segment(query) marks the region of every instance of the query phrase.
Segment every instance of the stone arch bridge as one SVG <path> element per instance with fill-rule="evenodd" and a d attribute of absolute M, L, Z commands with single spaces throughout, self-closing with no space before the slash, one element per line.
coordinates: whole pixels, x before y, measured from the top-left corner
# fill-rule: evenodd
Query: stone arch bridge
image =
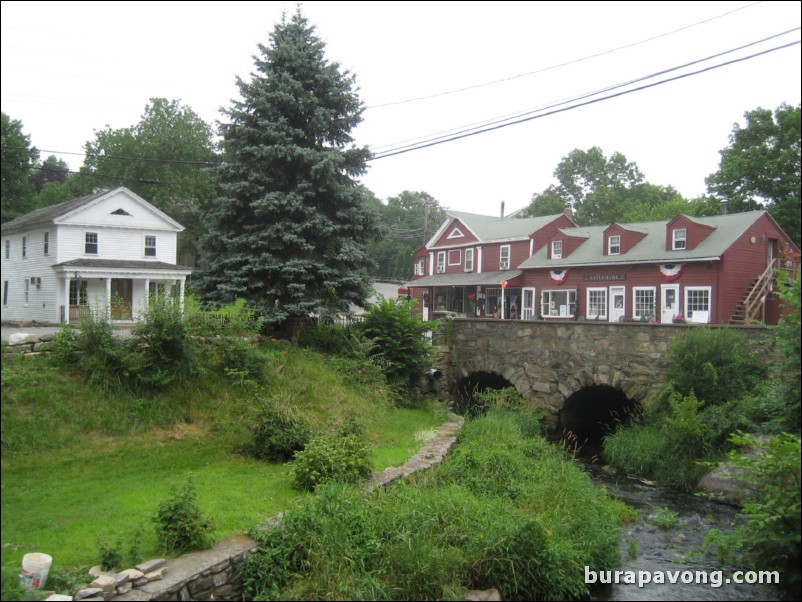
<path fill-rule="evenodd" d="M 557 322 L 474 319 L 453 319 L 445 322 L 434 335 L 434 344 L 444 352 L 441 369 L 445 377 L 440 390 L 447 389 L 452 399 L 460 393 L 459 388 L 482 383 L 508 383 L 533 404 L 548 411 L 553 428 L 562 422 L 581 420 L 583 415 L 596 410 L 593 399 L 605 398 L 606 409 L 630 408 L 641 403 L 664 384 L 667 365 L 666 352 L 670 344 L 689 329 L 702 327 L 698 325 L 670 325 L 643 323 Z M 755 327 L 738 327 L 750 341 L 769 347 L 766 329 Z"/>

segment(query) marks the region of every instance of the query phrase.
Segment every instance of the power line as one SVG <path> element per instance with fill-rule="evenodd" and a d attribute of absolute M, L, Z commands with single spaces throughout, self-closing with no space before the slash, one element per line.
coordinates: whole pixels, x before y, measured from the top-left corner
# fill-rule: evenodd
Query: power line
<path fill-rule="evenodd" d="M 441 144 L 484 133 L 582 107 L 643 90 L 737 63 L 796 45 L 800 44 L 799 40 L 784 45 L 765 50 L 757 53 L 701 69 L 649 84 L 626 90 L 598 98 L 545 112 L 537 115 L 531 115 L 510 121 L 506 119 L 501 123 L 496 122 L 486 126 L 471 128 L 450 136 L 440 136 L 415 144 L 408 145 L 380 153 L 376 153 L 369 161 L 381 159 Z M 549 108 L 558 106 L 597 94 L 597 93 L 576 97 L 570 101 L 558 103 Z M 654 75 L 632 81 L 641 81 L 655 76 Z M 608 88 L 614 89 L 632 82 Z M 530 112 L 539 112 L 544 109 L 539 110 Z"/>
<path fill-rule="evenodd" d="M 635 42 L 603 51 L 577 59 L 563 62 L 536 70 L 482 83 L 456 89 L 398 101 L 394 101 L 366 107 L 367 110 L 410 103 L 459 93 L 510 81 L 546 72 L 586 61 L 640 45 L 665 37 L 720 19 L 736 12 L 751 8 L 763 2 L 759 1 L 740 7 L 710 18 L 697 22 Z"/>

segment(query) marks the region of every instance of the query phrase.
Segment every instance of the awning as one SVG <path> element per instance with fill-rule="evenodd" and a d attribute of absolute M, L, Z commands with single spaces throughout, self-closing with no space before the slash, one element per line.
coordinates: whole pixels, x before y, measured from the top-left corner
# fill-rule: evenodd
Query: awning
<path fill-rule="evenodd" d="M 429 276 L 408 282 L 405 286 L 409 288 L 423 288 L 447 286 L 500 286 L 502 281 L 508 281 L 522 275 L 522 270 L 515 270 L 511 271 L 498 272 L 441 274 Z"/>

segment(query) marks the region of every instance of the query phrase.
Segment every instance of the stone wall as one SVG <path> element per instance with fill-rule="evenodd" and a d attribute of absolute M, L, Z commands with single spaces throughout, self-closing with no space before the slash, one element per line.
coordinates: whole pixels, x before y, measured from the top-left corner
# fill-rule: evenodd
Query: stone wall
<path fill-rule="evenodd" d="M 642 323 L 567 322 L 455 319 L 443 324 L 435 336 L 434 344 L 447 346 L 449 350 L 447 365 L 443 366 L 450 392 L 470 374 L 484 372 L 499 374 L 508 381 L 528 400 L 556 415 L 570 396 L 583 388 L 596 385 L 611 386 L 623 392 L 629 399 L 639 402 L 665 383 L 664 375 L 668 366 L 666 352 L 670 344 L 689 329 L 702 327 L 698 325 L 669 325 Z M 751 327 L 735 327 L 756 345 L 768 351 L 772 347 L 765 328 Z M 778 356 L 772 352 L 761 354 L 768 361 Z"/>
<path fill-rule="evenodd" d="M 34 357 L 44 352 L 53 351 L 55 334 L 40 334 L 16 333 L 10 335 L 8 343 L 5 349 L 6 355 L 19 355 L 26 359 Z"/>

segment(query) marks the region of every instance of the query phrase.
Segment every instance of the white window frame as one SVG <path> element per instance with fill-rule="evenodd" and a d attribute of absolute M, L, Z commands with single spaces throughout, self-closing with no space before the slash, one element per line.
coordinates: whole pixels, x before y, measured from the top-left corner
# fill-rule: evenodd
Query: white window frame
<path fill-rule="evenodd" d="M 586 318 L 589 320 L 607 320 L 608 316 L 608 289 L 605 287 L 588 287 L 586 290 Z M 592 300 L 592 296 L 597 298 Z"/>
<path fill-rule="evenodd" d="M 425 275 L 425 259 L 420 259 L 415 263 L 414 270 L 414 274 L 422 276 Z"/>
<path fill-rule="evenodd" d="M 448 250 L 448 266 L 457 265 L 462 265 L 462 252 L 459 248 L 455 250 Z M 456 260 L 452 259 L 456 256 Z"/>
<path fill-rule="evenodd" d="M 657 287 L 633 287 L 632 291 L 633 299 L 632 304 L 633 320 L 638 321 L 642 320 L 644 317 L 648 319 L 656 319 L 657 299 Z M 644 312 L 644 304 L 642 299 L 640 297 L 645 293 L 651 293 L 651 308 Z"/>
<path fill-rule="evenodd" d="M 563 240 L 555 240 L 557 241 L 552 241 L 551 246 L 551 259 L 561 259 L 563 255 Z"/>
<path fill-rule="evenodd" d="M 48 257 L 49 253 L 49 231 L 45 231 L 43 237 L 43 255 Z"/>
<path fill-rule="evenodd" d="M 508 270 L 510 265 L 511 245 L 502 245 L 499 249 L 499 269 L 504 270 Z"/>
<path fill-rule="evenodd" d="M 686 286 L 684 289 L 684 299 L 685 317 L 688 322 L 694 322 L 709 323 L 712 312 L 712 287 L 708 286 Z M 693 293 L 706 293 L 707 298 L 706 309 L 702 309 L 699 307 L 696 299 L 692 300 L 691 299 Z M 697 315 L 695 320 L 694 315 L 700 312 L 706 312 L 706 319 L 698 319 L 701 317 Z"/>
<path fill-rule="evenodd" d="M 541 316 L 546 319 L 553 318 L 572 318 L 575 316 L 577 293 L 577 289 L 547 289 L 541 291 L 541 301 L 540 306 Z M 561 303 L 562 299 L 560 297 L 565 294 L 565 303 Z M 573 306 L 574 312 L 570 311 Z"/>
<path fill-rule="evenodd" d="M 687 230 L 684 228 L 680 228 L 672 230 L 672 250 L 687 250 Z"/>
<path fill-rule="evenodd" d="M 91 231 L 86 231 L 84 238 L 84 254 L 89 255 L 99 255 L 99 233 Z M 90 249 L 89 251 L 90 245 L 94 245 L 95 249 L 93 253 Z M 90 242 L 90 237 L 94 237 L 94 242 Z"/>
<path fill-rule="evenodd" d="M 448 236 L 447 239 L 458 238 L 464 237 L 464 234 L 460 231 L 458 227 L 455 227 Z"/>
<path fill-rule="evenodd" d="M 446 269 L 446 255 L 445 251 L 438 251 L 437 254 L 437 273 L 445 273 Z"/>
<path fill-rule="evenodd" d="M 144 253 L 144 257 L 156 257 L 156 248 L 157 250 L 156 243 L 156 235 L 145 235 L 144 240 L 145 240 Z M 152 239 L 152 245 L 148 245 L 149 239 Z M 152 253 L 148 253 L 149 249 L 152 249 Z"/>
<path fill-rule="evenodd" d="M 474 248 L 470 248 L 465 250 L 465 254 L 464 271 L 467 272 L 472 272 L 474 268 Z"/>
<path fill-rule="evenodd" d="M 608 238 L 608 255 L 620 255 L 621 251 L 621 235 L 610 235 Z"/>
<path fill-rule="evenodd" d="M 24 304 L 26 307 L 29 305 L 30 287 L 30 281 L 27 277 L 24 281 Z"/>

